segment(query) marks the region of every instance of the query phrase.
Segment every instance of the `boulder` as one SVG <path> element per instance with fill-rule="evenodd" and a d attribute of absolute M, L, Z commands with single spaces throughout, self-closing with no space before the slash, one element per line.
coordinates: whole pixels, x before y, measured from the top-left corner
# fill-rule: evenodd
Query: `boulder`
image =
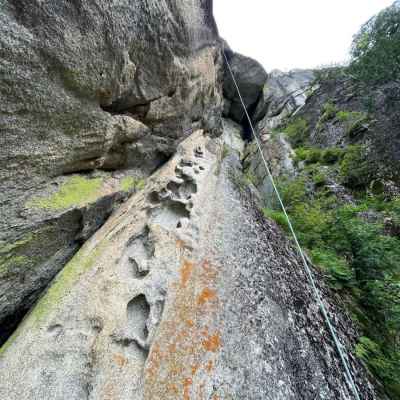
<path fill-rule="evenodd" d="M 246 107 L 250 113 L 259 100 L 262 89 L 267 79 L 267 74 L 261 64 L 251 58 L 243 56 L 243 55 L 226 51 L 227 57 L 236 80 L 244 102 Z M 235 86 L 227 66 L 225 66 L 224 86 L 223 84 L 224 96 L 231 102 L 230 104 L 229 117 L 238 123 L 242 123 L 245 115 L 242 105 Z"/>

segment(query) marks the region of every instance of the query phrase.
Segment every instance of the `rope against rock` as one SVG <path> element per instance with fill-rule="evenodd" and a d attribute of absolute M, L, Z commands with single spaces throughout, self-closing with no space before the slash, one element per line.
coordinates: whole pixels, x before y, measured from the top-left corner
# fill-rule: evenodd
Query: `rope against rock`
<path fill-rule="evenodd" d="M 344 368 L 344 375 L 349 387 L 353 393 L 356 400 L 361 400 L 355 383 L 352 376 L 348 362 L 348 357 L 345 353 L 344 347 L 340 342 L 337 336 L 334 328 L 322 299 L 321 295 L 316 285 L 314 277 L 310 267 L 307 261 L 292 224 L 287 212 L 281 196 L 278 190 L 271 172 L 262 150 L 259 139 L 256 133 L 242 97 L 237 83 L 227 57 L 224 50 L 222 50 L 223 55 L 231 76 L 240 100 L 254 137 L 264 165 L 282 210 L 287 221 L 288 225 L 305 268 L 306 273 L 314 293 L 317 302 L 320 308 L 333 340 Z"/>

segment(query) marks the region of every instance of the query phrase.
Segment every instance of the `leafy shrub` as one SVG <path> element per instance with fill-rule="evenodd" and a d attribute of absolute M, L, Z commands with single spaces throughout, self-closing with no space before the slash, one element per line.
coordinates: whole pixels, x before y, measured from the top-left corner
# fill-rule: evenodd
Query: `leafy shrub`
<path fill-rule="evenodd" d="M 365 150 L 362 146 L 358 145 L 348 146 L 348 147 L 344 156 L 340 164 L 340 174 L 342 183 L 347 186 L 351 188 L 358 189 L 366 188 L 371 181 L 371 171 L 366 157 Z"/>
<path fill-rule="evenodd" d="M 312 164 L 317 163 L 321 160 L 323 152 L 323 150 L 315 148 L 310 148 L 300 147 L 296 149 L 296 161 L 305 161 L 306 164 Z"/>
<path fill-rule="evenodd" d="M 352 46 L 352 61 L 350 67 L 350 71 L 353 76 L 359 80 L 367 83 L 383 83 L 400 79 L 400 65 L 399 61 L 400 55 L 400 8 L 397 4 L 386 9 L 362 26 L 359 32 L 355 37 Z"/>
<path fill-rule="evenodd" d="M 282 211 L 278 211 L 267 208 L 265 208 L 261 211 L 263 211 L 265 217 L 273 220 L 279 225 L 287 232 L 289 232 L 289 228 L 287 220 L 285 215 Z"/>
<path fill-rule="evenodd" d="M 356 347 L 356 355 L 365 362 L 375 375 L 379 376 L 386 385 L 386 387 L 391 394 L 397 399 L 400 394 L 400 386 L 398 378 L 400 371 L 400 352 L 396 352 L 387 354 L 382 345 L 364 336 L 359 339 L 359 342 Z"/>
<path fill-rule="evenodd" d="M 321 160 L 324 164 L 333 164 L 340 160 L 343 155 L 344 151 L 342 149 L 335 147 L 331 147 L 324 151 L 322 155 Z"/>
<path fill-rule="evenodd" d="M 346 259 L 339 257 L 333 250 L 319 249 L 318 248 L 311 251 L 311 256 L 313 263 L 320 266 L 329 272 L 331 276 L 331 285 L 341 290 L 345 285 L 346 287 L 354 279 L 354 275 Z"/>
<path fill-rule="evenodd" d="M 316 186 L 322 186 L 326 184 L 327 182 L 327 178 L 326 174 L 320 171 L 320 172 L 317 173 L 313 175 L 313 181 Z"/>
<path fill-rule="evenodd" d="M 320 122 L 323 123 L 335 118 L 336 115 L 338 111 L 336 105 L 329 101 L 323 105 L 322 112 L 322 114 L 320 118 Z"/>
<path fill-rule="evenodd" d="M 400 217 L 400 198 L 389 202 L 377 197 L 370 198 L 365 192 L 357 204 L 344 205 L 333 195 L 327 195 L 322 190 L 312 191 L 312 181 L 316 179 L 321 171 L 315 163 L 306 168 L 294 179 L 280 178 L 277 184 L 300 242 L 309 252 L 312 261 L 328 274 L 330 285 L 337 290 L 344 291 L 350 296 L 358 314 L 358 321 L 368 337 L 361 338 L 356 348 L 356 354 L 366 362 L 369 368 L 385 385 L 386 390 L 396 398 L 400 395 L 400 387 L 398 380 L 400 373 L 400 238 L 384 235 L 383 218 L 388 215 Z M 351 146 L 343 157 L 346 167 L 350 168 L 350 160 L 356 164 L 351 168 L 357 169 L 364 151 L 360 146 Z M 276 208 L 263 210 L 266 216 L 273 219 L 288 232 L 285 216 L 276 204 Z M 373 211 L 378 218 L 374 223 L 364 220 L 363 214 L 368 211 Z"/>
<path fill-rule="evenodd" d="M 293 146 L 296 147 L 300 146 L 306 142 L 308 138 L 309 132 L 309 126 L 307 121 L 303 118 L 296 118 L 288 124 L 284 130 Z"/>
<path fill-rule="evenodd" d="M 330 164 L 334 164 L 341 159 L 344 153 L 342 149 L 336 147 L 332 147 L 325 150 L 317 148 L 307 147 L 298 147 L 295 151 L 296 156 L 294 161 L 303 161 L 307 164 L 312 164 L 320 162 L 320 163 L 329 165 Z"/>

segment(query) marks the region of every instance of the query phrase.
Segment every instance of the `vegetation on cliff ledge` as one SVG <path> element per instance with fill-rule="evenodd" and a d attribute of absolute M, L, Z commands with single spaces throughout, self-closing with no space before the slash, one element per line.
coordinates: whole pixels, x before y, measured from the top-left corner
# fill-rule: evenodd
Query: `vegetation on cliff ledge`
<path fill-rule="evenodd" d="M 382 381 L 393 396 L 400 396 L 398 380 L 400 373 L 400 198 L 373 189 L 380 180 L 379 171 L 369 162 L 366 147 L 361 144 L 348 145 L 341 148 L 335 147 L 321 148 L 310 145 L 304 134 L 306 124 L 297 118 L 289 124 L 286 133 L 296 147 L 295 163 L 298 174 L 293 178 L 282 176 L 278 178 L 278 186 L 300 241 L 307 250 L 313 262 L 327 274 L 331 286 L 346 298 L 349 309 L 364 333 L 354 351 Z M 277 202 L 272 208 L 264 210 L 266 216 L 273 219 L 287 231 L 287 222 Z M 321 114 L 326 113 L 326 109 L 322 109 Z"/>

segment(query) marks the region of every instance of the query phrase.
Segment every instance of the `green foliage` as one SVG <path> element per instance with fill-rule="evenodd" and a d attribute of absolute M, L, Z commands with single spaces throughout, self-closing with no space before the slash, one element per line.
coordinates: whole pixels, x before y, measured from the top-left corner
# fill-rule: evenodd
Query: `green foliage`
<path fill-rule="evenodd" d="M 366 114 L 362 112 L 343 111 L 339 111 L 336 115 L 337 119 L 343 122 L 352 121 L 366 118 Z"/>
<path fill-rule="evenodd" d="M 339 256 L 332 250 L 327 249 L 329 250 L 317 248 L 310 252 L 313 263 L 321 267 L 330 274 L 330 282 L 332 286 L 338 289 L 342 289 L 346 286 L 349 286 L 354 278 L 354 274 L 349 265 L 346 259 Z"/>
<path fill-rule="evenodd" d="M 122 191 L 129 192 L 133 190 L 141 190 L 145 187 L 145 183 L 144 179 L 139 179 L 135 177 L 129 176 L 126 177 L 124 177 L 121 181 L 120 187 Z"/>
<path fill-rule="evenodd" d="M 385 217 L 397 218 L 400 222 L 400 199 L 385 201 L 383 197 L 372 197 L 364 192 L 357 204 L 345 205 L 333 195 L 323 190 L 315 190 L 315 184 L 324 180 L 319 174 L 324 175 L 326 168 L 333 173 L 337 167 L 330 165 L 322 170 L 319 163 L 307 166 L 294 180 L 282 177 L 278 180 L 278 186 L 289 215 L 300 242 L 308 251 L 313 262 L 327 274 L 330 285 L 335 289 L 347 293 L 357 311 L 357 318 L 368 338 L 361 338 L 356 350 L 357 355 L 365 361 L 372 372 L 383 381 L 388 392 L 395 396 L 400 394 L 398 379 L 400 371 L 400 238 L 386 235 L 382 225 Z M 346 153 L 341 163 L 341 174 L 350 174 L 348 181 L 365 184 L 366 180 L 360 179 L 358 168 L 362 169 L 363 149 L 358 146 L 351 146 L 347 152 L 339 151 L 337 156 L 342 158 L 342 152 Z M 288 232 L 286 220 L 277 203 L 270 209 L 263 210 L 266 217 L 273 219 Z M 363 216 L 365 212 L 374 213 L 376 222 L 368 222 Z M 300 149 L 300 155 L 305 153 Z"/>
<path fill-rule="evenodd" d="M 368 117 L 367 113 L 359 112 L 339 111 L 336 116 L 338 120 L 346 124 L 347 128 L 346 129 L 346 133 L 348 137 L 352 138 L 356 137 L 359 132 L 365 130 L 365 125 L 368 121 Z"/>
<path fill-rule="evenodd" d="M 325 150 L 313 147 L 298 147 L 295 151 L 296 156 L 295 161 L 303 161 L 307 164 L 311 164 L 320 163 L 328 165 L 333 164 L 340 160 L 344 153 L 342 149 L 335 147 L 329 148 Z"/>
<path fill-rule="evenodd" d="M 318 187 L 323 186 L 327 183 L 327 177 L 325 173 L 320 171 L 313 175 L 313 180 L 314 184 Z"/>
<path fill-rule="evenodd" d="M 359 145 L 348 146 L 348 147 L 344 156 L 340 164 L 340 174 L 342 183 L 347 186 L 354 189 L 362 189 L 368 186 L 372 179 L 372 175 L 371 171 L 370 166 L 367 159 L 364 147 Z"/>
<path fill-rule="evenodd" d="M 328 102 L 324 104 L 322 110 L 322 114 L 320 118 L 320 122 L 323 123 L 335 118 L 336 114 L 338 111 L 336 105 L 331 102 Z"/>
<path fill-rule="evenodd" d="M 287 232 L 289 232 L 289 228 L 287 220 L 285 215 L 282 211 L 278 211 L 267 208 L 265 208 L 261 211 L 263 211 L 265 217 L 273 220 L 279 225 Z"/>
<path fill-rule="evenodd" d="M 27 203 L 28 207 L 33 207 L 48 210 L 60 210 L 67 209 L 71 207 L 79 207 L 94 201 L 100 196 L 102 184 L 103 182 L 101 178 L 89 179 L 79 176 L 72 176 L 66 181 L 56 193 L 47 198 L 35 198 Z"/>
<path fill-rule="evenodd" d="M 303 118 L 296 118 L 289 123 L 283 131 L 287 134 L 287 135 L 291 143 L 295 148 L 303 144 L 307 141 L 309 133 L 309 126 L 307 121 Z"/>
<path fill-rule="evenodd" d="M 323 152 L 323 150 L 316 148 L 310 148 L 300 147 L 295 150 L 296 156 L 296 161 L 305 161 L 306 164 L 312 164 L 317 163 L 321 160 Z"/>
<path fill-rule="evenodd" d="M 352 46 L 352 61 L 350 67 L 350 71 L 353 76 L 361 81 L 368 83 L 382 83 L 400 79 L 400 7 L 396 6 L 392 6 L 379 13 L 376 17 L 364 24 L 358 34 L 354 38 Z"/>
<path fill-rule="evenodd" d="M 255 186 L 257 186 L 258 182 L 258 180 L 256 176 L 251 170 L 247 170 L 245 173 L 245 178 L 247 182 L 253 184 Z"/>
<path fill-rule="evenodd" d="M 364 336 L 359 339 L 359 342 L 356 347 L 356 355 L 365 362 L 372 371 L 384 381 L 389 392 L 397 399 L 400 394 L 399 374 L 400 370 L 400 352 L 391 353 L 387 354 L 380 344 Z"/>
<path fill-rule="evenodd" d="M 337 80 L 343 78 L 347 78 L 348 76 L 347 70 L 342 64 L 336 63 L 332 63 L 332 64 L 321 66 L 318 68 L 314 70 L 314 72 L 316 79 L 315 78 L 316 83 L 320 82 L 324 82 L 332 80 Z"/>
<path fill-rule="evenodd" d="M 343 149 L 336 147 L 332 147 L 327 149 L 323 152 L 321 159 L 322 163 L 327 164 L 333 164 L 339 161 L 342 157 L 344 153 Z"/>

